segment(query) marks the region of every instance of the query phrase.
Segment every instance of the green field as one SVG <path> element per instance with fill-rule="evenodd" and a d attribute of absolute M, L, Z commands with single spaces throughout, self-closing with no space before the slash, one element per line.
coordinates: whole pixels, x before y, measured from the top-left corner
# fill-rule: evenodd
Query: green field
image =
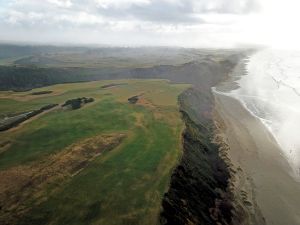
<path fill-rule="evenodd" d="M 109 151 L 105 151 L 91 160 L 74 174 L 53 179 L 49 179 L 41 185 L 36 187 L 26 186 L 24 193 L 31 193 L 22 198 L 22 203 L 14 202 L 14 207 L 7 205 L 7 213 L 0 212 L 0 221 L 11 221 L 16 224 L 150 224 L 156 224 L 159 214 L 162 196 L 168 186 L 172 169 L 176 164 L 181 153 L 181 133 L 184 127 L 177 105 L 177 97 L 189 85 L 179 84 L 171 84 L 165 80 L 118 80 L 56 85 L 25 92 L 0 92 L 0 119 L 11 114 L 33 110 L 48 104 L 55 103 L 61 104 L 70 99 L 80 97 L 91 97 L 96 100 L 77 110 L 68 110 L 57 107 L 50 111 L 37 116 L 13 129 L 0 133 L 0 183 L 6 183 L 8 179 L 3 174 L 17 174 L 12 171 L 25 171 L 34 170 L 44 162 L 51 161 L 51 157 L 67 151 L 68 147 L 84 140 L 99 135 L 121 133 L 126 135 L 125 139 L 115 148 Z M 135 104 L 129 104 L 127 98 L 140 94 L 140 100 Z M 38 95 L 31 95 L 32 92 L 51 90 L 52 94 Z M 113 83 L 122 83 L 123 85 L 101 89 L 101 86 Z M 5 198 L 0 194 L 0 203 L 5 202 Z"/>

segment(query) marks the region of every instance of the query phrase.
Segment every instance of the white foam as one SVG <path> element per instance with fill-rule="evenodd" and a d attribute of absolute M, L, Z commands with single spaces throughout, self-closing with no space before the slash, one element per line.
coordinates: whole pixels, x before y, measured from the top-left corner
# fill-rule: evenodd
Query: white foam
<path fill-rule="evenodd" d="M 241 77 L 238 81 L 240 88 L 231 91 L 230 95 L 241 101 L 246 108 L 255 116 L 263 122 L 274 136 L 282 150 L 283 156 L 287 159 L 293 170 L 294 176 L 300 179 L 300 52 L 295 51 L 263 50 L 250 57 L 247 66 L 247 74 Z"/>

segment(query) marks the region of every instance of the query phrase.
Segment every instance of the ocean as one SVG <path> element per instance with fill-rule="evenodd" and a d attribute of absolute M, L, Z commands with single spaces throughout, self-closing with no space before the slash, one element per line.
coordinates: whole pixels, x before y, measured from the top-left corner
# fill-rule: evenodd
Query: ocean
<path fill-rule="evenodd" d="M 300 180 L 300 51 L 275 50 L 271 49 L 266 49 L 257 52 L 250 56 L 246 63 L 246 70 L 244 75 L 239 77 L 236 81 L 239 87 L 229 93 L 233 97 L 239 100 L 255 117 L 259 118 L 272 134 L 282 150 L 281 154 L 288 162 L 291 167 L 292 171 L 291 175 Z"/>

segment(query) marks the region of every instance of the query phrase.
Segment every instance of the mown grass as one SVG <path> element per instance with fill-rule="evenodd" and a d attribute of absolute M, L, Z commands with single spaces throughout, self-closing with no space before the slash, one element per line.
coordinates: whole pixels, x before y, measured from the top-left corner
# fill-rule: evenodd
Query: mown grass
<path fill-rule="evenodd" d="M 50 112 L 24 125 L 18 129 L 0 134 L 1 140 L 10 140 L 12 144 L 10 148 L 0 154 L 0 169 L 4 169 L 22 164 L 29 164 L 38 160 L 47 159 L 47 156 L 63 149 L 69 145 L 82 139 L 103 133 L 120 132 L 126 133 L 127 137 L 119 147 L 98 157 L 77 175 L 47 189 L 42 196 L 43 201 L 32 200 L 30 204 L 31 210 L 20 220 L 20 224 L 146 224 L 156 224 L 159 212 L 162 196 L 168 185 L 172 168 L 176 165 L 180 152 L 180 138 L 183 125 L 178 110 L 176 101 L 179 94 L 188 85 L 170 85 L 167 81 L 155 80 L 125 81 L 129 84 L 103 90 L 98 87 L 110 81 L 76 84 L 60 85 L 45 88 L 41 90 L 55 90 L 53 95 L 30 97 L 26 100 L 27 93 L 17 93 L 26 99 L 16 100 L 16 94 L 12 93 L 11 99 L 6 97 L 5 101 L 8 101 L 6 110 L 10 113 L 15 109 L 22 110 L 47 103 L 61 103 L 71 97 L 94 97 L 96 101 L 78 110 L 68 111 L 58 109 Z M 151 106 L 140 104 L 132 105 L 127 102 L 127 98 L 140 93 L 144 93 L 143 98 L 150 102 Z M 18 101 L 24 104 L 20 108 L 10 105 L 9 101 Z"/>

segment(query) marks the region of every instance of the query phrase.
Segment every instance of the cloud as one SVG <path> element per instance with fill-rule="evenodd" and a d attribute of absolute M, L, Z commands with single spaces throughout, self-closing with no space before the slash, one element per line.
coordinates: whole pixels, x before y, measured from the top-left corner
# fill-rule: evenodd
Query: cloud
<path fill-rule="evenodd" d="M 72 6 L 73 5 L 71 0 L 47 0 L 47 2 L 48 2 L 55 5 L 59 7 L 64 7 L 68 8 Z"/>
<path fill-rule="evenodd" d="M 151 1 L 149 0 L 112 0 L 97 0 L 93 1 L 95 2 L 97 7 L 103 8 L 107 9 L 113 7 L 125 9 L 130 7 L 133 5 L 147 5 L 151 4 Z"/>
<path fill-rule="evenodd" d="M 288 33 L 285 38 L 292 37 L 297 41 L 300 35 L 289 35 L 294 32 L 296 23 L 300 18 L 295 16 L 297 7 L 293 7 L 293 0 L 279 0 L 275 2 L 271 0 L 42 0 L 0 0 L 0 40 L 28 41 L 82 43 L 100 43 L 119 45 L 170 45 L 210 47 L 232 46 L 241 43 L 257 43 L 262 44 L 280 42 L 283 36 L 281 29 Z"/>
<path fill-rule="evenodd" d="M 249 13 L 258 9 L 257 3 L 253 0 L 188 0 L 138 0 L 124 1 L 118 1 L 98 0 L 98 12 L 102 15 L 112 18 L 134 18 L 140 20 L 178 24 L 179 23 L 188 23 L 201 22 L 201 15 L 210 13 L 227 14 L 238 14 Z"/>
<path fill-rule="evenodd" d="M 37 0 L 11 0 L 1 9 L 3 21 L 9 24 L 16 24 L 21 23 L 26 25 L 33 24 L 43 23 L 45 20 L 49 24 L 57 25 L 60 20 L 56 18 L 73 18 L 74 25 L 86 24 L 87 21 L 82 18 L 83 16 L 92 18 L 91 23 L 104 18 L 108 21 L 120 22 L 125 21 L 145 21 L 159 24 L 159 23 L 176 25 L 184 23 L 200 23 L 204 21 L 200 18 L 210 13 L 221 14 L 239 14 L 251 12 L 256 9 L 254 0 L 84 0 L 47 0 L 43 1 Z M 33 15 L 39 15 L 39 17 L 31 16 Z M 69 20 L 70 24 L 73 21 Z"/>

